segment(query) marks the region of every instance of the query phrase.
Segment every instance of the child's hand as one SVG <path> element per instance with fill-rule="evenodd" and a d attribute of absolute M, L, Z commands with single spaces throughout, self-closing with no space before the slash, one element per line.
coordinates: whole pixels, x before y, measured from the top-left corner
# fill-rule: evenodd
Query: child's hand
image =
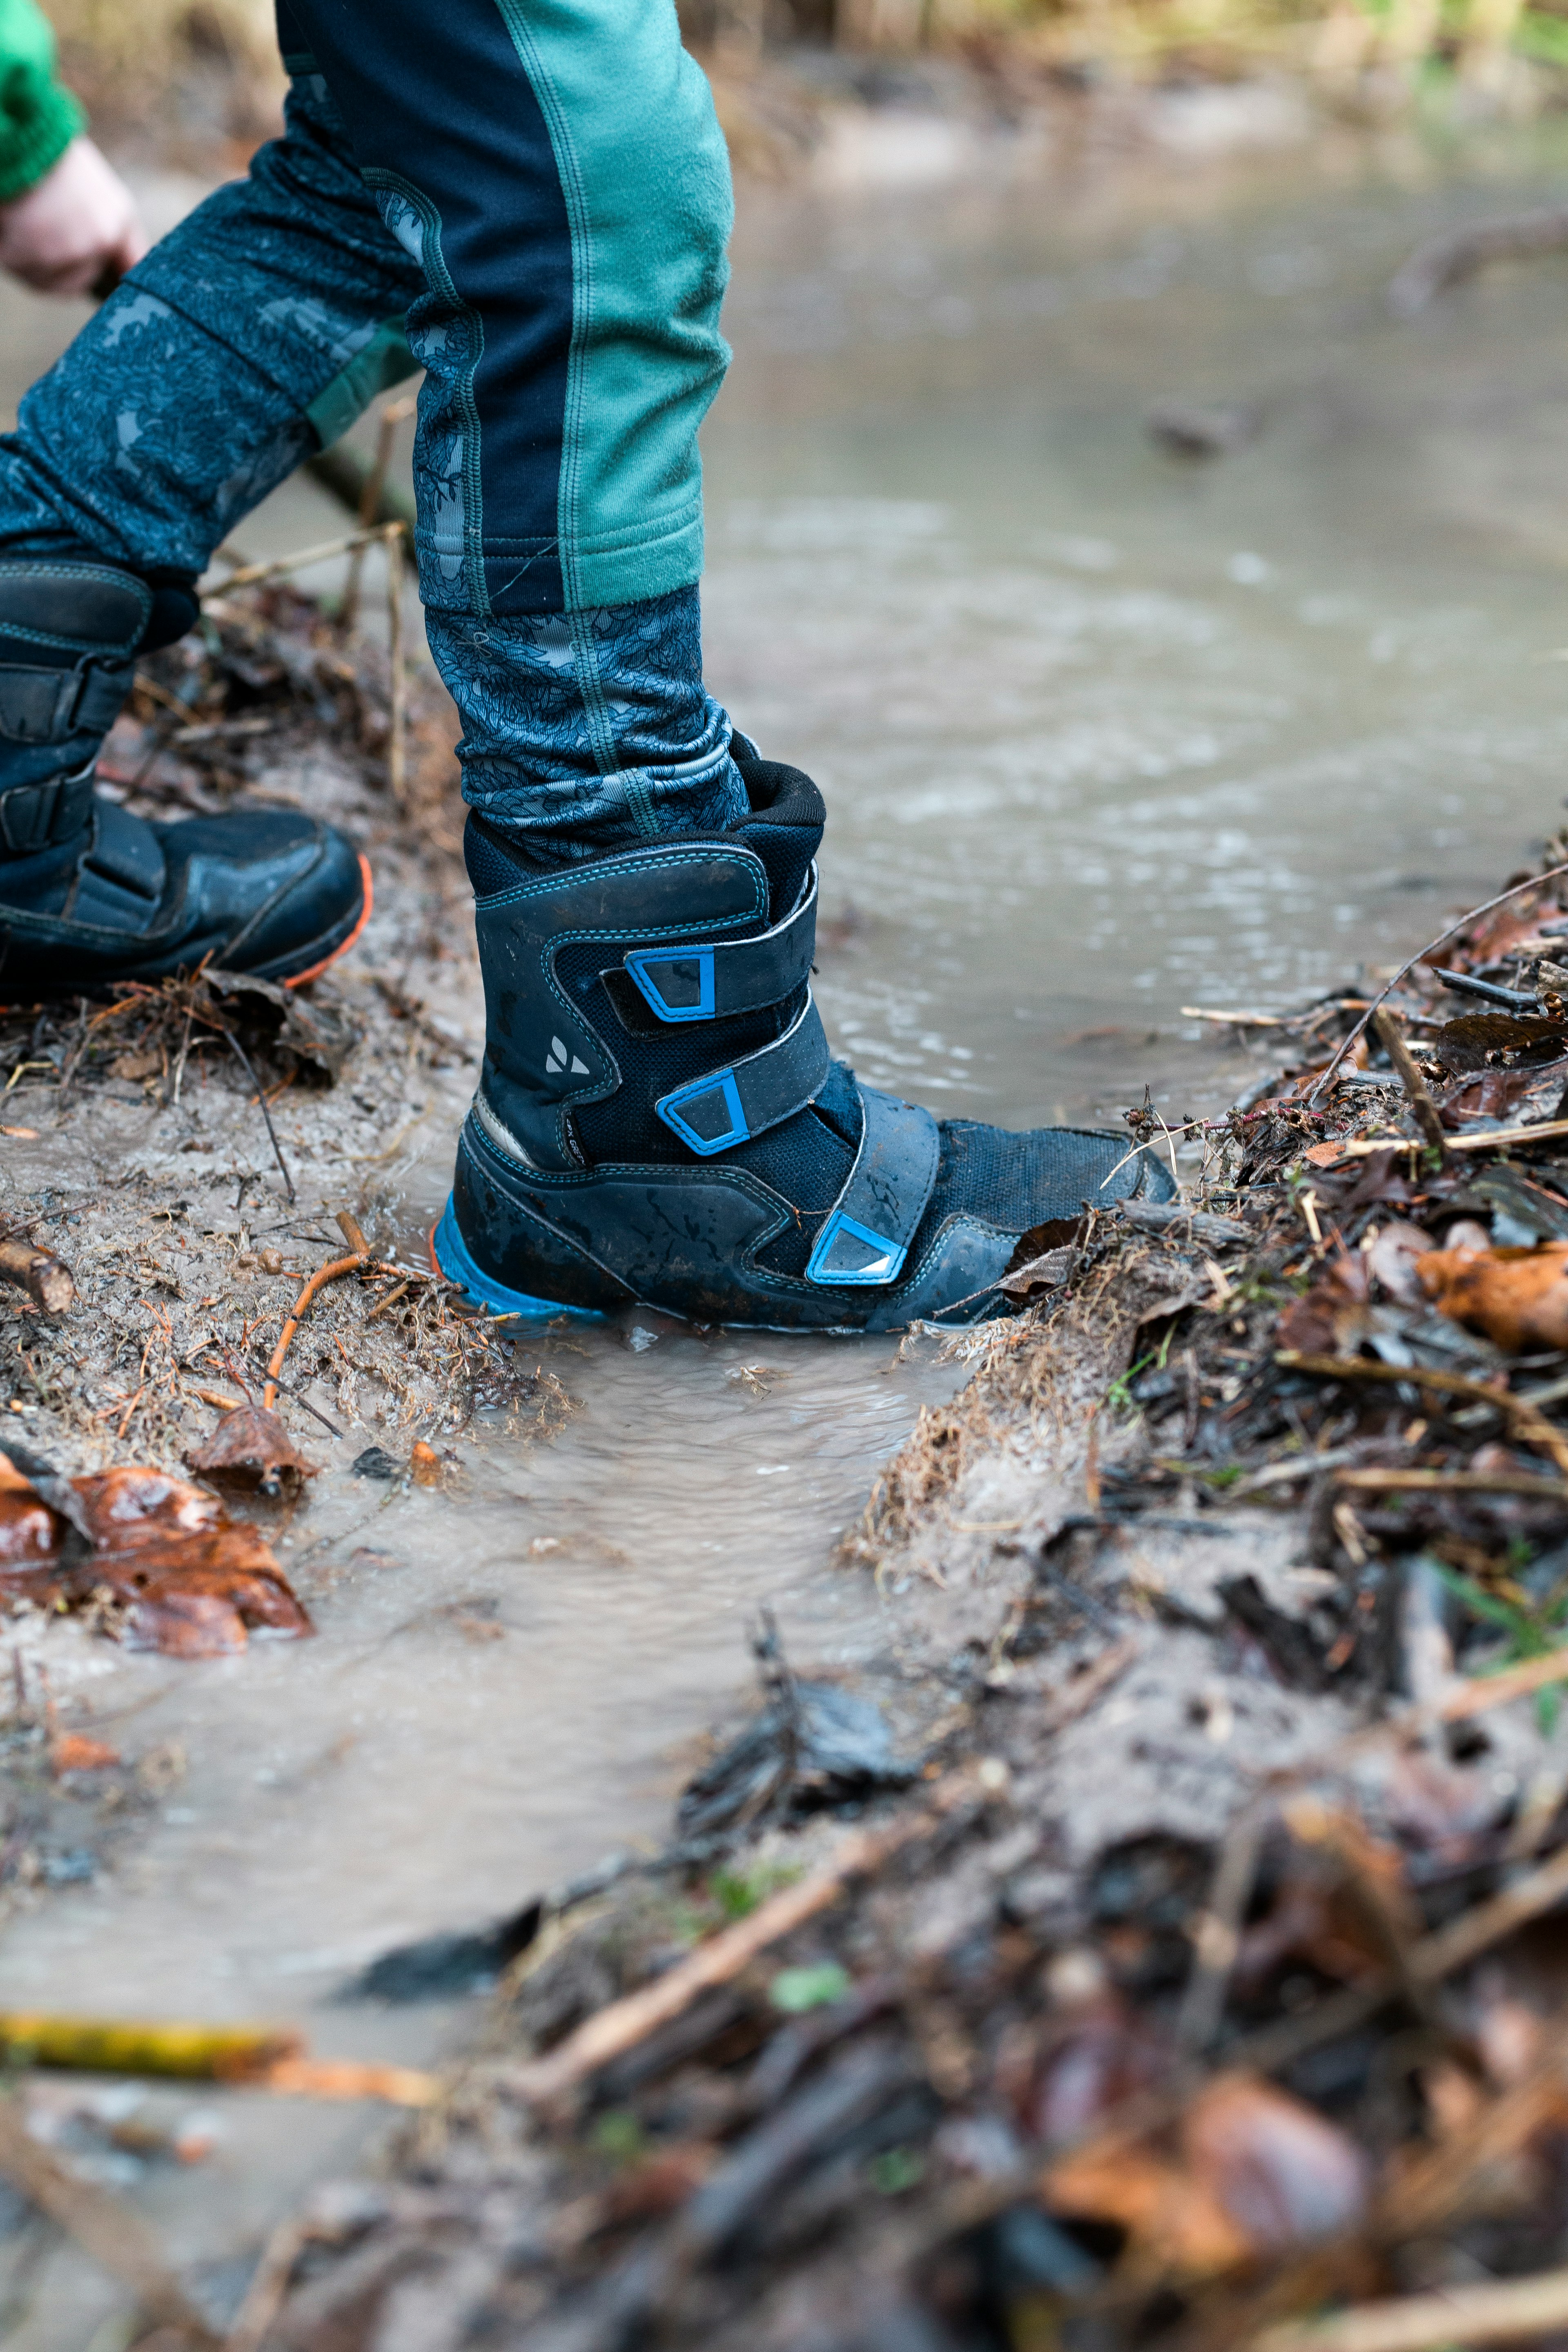
<path fill-rule="evenodd" d="M 130 192 L 89 138 L 78 135 L 42 179 L 14 202 L 0 207 L 0 268 L 39 291 L 63 296 L 106 295 L 144 253 L 148 243 Z"/>

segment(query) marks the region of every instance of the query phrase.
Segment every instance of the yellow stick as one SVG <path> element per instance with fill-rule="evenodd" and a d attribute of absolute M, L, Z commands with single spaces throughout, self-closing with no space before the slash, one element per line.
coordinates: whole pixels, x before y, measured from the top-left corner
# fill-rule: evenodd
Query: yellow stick
<path fill-rule="evenodd" d="M 18 2012 L 0 2012 L 0 2048 L 8 2063 L 109 2073 L 164 2075 L 218 2080 L 265 2074 L 281 2060 L 296 2058 L 303 2046 L 300 2035 L 289 2030 L 264 2026 L 216 2027 L 184 2022 L 131 2021 Z"/>

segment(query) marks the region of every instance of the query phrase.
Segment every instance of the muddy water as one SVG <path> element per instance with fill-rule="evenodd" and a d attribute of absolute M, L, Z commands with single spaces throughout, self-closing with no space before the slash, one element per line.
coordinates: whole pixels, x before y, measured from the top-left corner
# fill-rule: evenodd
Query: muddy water
<path fill-rule="evenodd" d="M 1441 225 L 1559 195 L 1568 162 L 1519 145 L 1440 171 L 1408 147 L 1117 187 L 954 185 L 857 198 L 754 197 L 742 207 L 730 324 L 738 363 L 709 432 L 710 674 L 745 726 L 821 776 L 831 800 L 820 994 L 837 1041 L 868 1075 L 946 1109 L 1016 1118 L 1112 1115 L 1151 1079 L 1169 1108 L 1218 1101 L 1251 1075 L 1244 1055 L 1181 1016 L 1184 1003 L 1278 1004 L 1411 945 L 1558 819 L 1567 750 L 1568 264 L 1492 275 L 1411 325 L 1388 319 L 1379 289 L 1412 243 Z M 353 1966 L 403 1937 L 482 1919 L 664 1822 L 692 1733 L 737 1680 L 747 1612 L 773 1598 L 798 1652 L 847 1662 L 879 1638 L 869 1598 L 826 1566 L 879 1461 L 954 1375 L 878 1344 L 695 1336 L 645 1315 L 539 1343 L 581 1409 L 552 1445 L 528 1447 L 499 1428 L 466 1436 L 462 1488 L 442 1496 L 367 1487 L 339 1451 L 284 1555 L 317 1615 L 318 1641 L 209 1667 L 118 1663 L 94 1704 L 129 1748 L 177 1740 L 188 1773 L 119 1871 L 12 1924 L 0 1948 L 0 2001 L 297 2020 L 321 2052 L 420 2062 L 462 2036 L 467 2011 L 343 2009 L 331 1996 Z M 234 2300 L 248 2250 L 308 2178 L 361 2146 L 373 2116 L 233 2095 L 197 2103 L 215 2118 L 217 2154 L 194 2171 L 111 2161 L 218 2311 Z M 0 2340 L 33 2350 L 117 2344 L 117 2295 L 84 2262 L 23 2233 L 1 2243 Z M 1146 409 L 1169 397 L 1254 408 L 1256 436 L 1210 467 L 1179 464 L 1148 441 Z M 411 1245 L 441 1202 L 459 1097 L 436 1097 L 395 1203 Z M 334 510 L 296 484 L 246 528 L 260 553 L 331 535 Z M 41 361 L 58 315 L 27 304 L 9 349 Z"/>

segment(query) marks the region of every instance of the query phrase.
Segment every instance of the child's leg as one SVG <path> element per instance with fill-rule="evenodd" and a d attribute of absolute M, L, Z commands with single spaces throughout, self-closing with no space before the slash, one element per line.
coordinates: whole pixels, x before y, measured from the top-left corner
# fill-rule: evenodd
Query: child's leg
<path fill-rule="evenodd" d="M 704 78 L 682 48 L 671 0 L 453 0 L 434 16 L 423 0 L 283 0 L 279 37 L 296 72 L 320 68 L 341 106 L 365 182 L 424 281 L 408 318 L 411 347 L 426 369 L 416 456 L 420 578 L 432 650 L 462 714 L 467 797 L 540 855 L 564 859 L 730 821 L 747 804 L 729 752 L 729 721 L 702 688 L 698 592 L 703 544 L 697 430 L 728 361 L 718 326 L 731 209 L 727 157 Z"/>

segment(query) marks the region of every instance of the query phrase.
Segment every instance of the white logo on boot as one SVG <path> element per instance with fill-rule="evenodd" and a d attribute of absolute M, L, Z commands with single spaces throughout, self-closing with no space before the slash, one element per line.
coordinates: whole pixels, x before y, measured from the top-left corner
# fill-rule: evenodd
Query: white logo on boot
<path fill-rule="evenodd" d="M 552 1050 L 545 1066 L 547 1073 L 555 1074 L 566 1068 L 568 1061 L 568 1046 L 557 1036 L 552 1036 Z M 570 1057 L 570 1070 L 573 1075 L 589 1075 L 588 1066 L 574 1053 Z"/>

